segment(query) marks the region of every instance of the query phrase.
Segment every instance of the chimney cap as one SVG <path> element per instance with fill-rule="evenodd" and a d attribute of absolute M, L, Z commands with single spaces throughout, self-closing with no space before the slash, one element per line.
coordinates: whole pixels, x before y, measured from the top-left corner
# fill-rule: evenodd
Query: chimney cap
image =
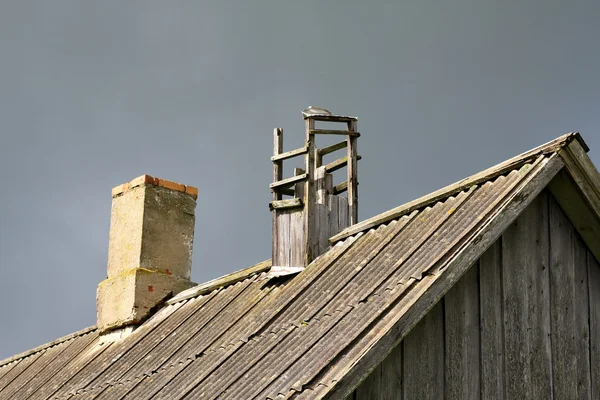
<path fill-rule="evenodd" d="M 198 197 L 198 188 L 192 186 L 186 185 L 171 181 L 150 176 L 150 175 L 145 174 L 125 183 L 117 186 L 112 189 L 112 197 L 114 198 L 122 195 L 129 190 L 142 185 L 151 185 L 163 187 L 172 190 L 184 193 L 186 193 L 195 199 Z"/>

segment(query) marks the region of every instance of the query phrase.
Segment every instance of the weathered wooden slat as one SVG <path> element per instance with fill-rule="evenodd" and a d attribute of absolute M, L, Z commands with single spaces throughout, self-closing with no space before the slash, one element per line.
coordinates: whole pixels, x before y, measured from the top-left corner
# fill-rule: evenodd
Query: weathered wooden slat
<path fill-rule="evenodd" d="M 348 136 L 347 140 L 348 144 L 347 155 L 349 161 L 347 171 L 348 193 L 349 219 L 349 225 L 353 225 L 358 223 L 358 195 L 357 162 L 360 158 L 357 152 L 357 136 Z M 357 132 L 357 121 L 348 122 L 348 131 Z"/>
<path fill-rule="evenodd" d="M 312 135 L 320 134 L 329 135 L 339 135 L 356 136 L 360 136 L 359 132 L 353 132 L 345 130 L 336 130 L 316 129 L 312 129 L 308 132 Z"/>
<path fill-rule="evenodd" d="M 575 356 L 575 348 L 573 339 L 574 333 L 574 295 L 574 261 L 573 257 L 575 232 L 570 222 L 553 198 L 550 202 L 550 289 L 552 294 L 550 303 L 552 323 L 552 350 L 554 398 L 571 398 L 576 392 L 577 364 Z"/>
<path fill-rule="evenodd" d="M 347 198 L 340 196 L 335 196 L 338 200 L 338 225 L 339 225 L 338 229 L 340 230 L 344 229 L 349 226 L 349 209 L 348 202 Z"/>
<path fill-rule="evenodd" d="M 338 398 L 346 396 L 353 391 L 364 376 L 365 372 L 372 369 L 385 358 L 389 349 L 398 344 L 413 328 L 422 317 L 431 309 L 468 269 L 534 199 L 564 165 L 560 158 L 553 155 L 546 159 L 531 173 L 527 177 L 519 189 L 511 193 L 504 205 L 499 208 L 485 225 L 473 232 L 468 246 L 459 248 L 447 262 L 443 273 L 424 277 L 422 286 L 414 290 L 413 302 L 409 303 L 405 312 L 399 320 L 389 321 L 377 336 L 377 342 L 372 345 L 351 368 L 340 372 L 342 377 L 329 388 L 325 398 Z M 405 354 L 405 365 L 407 365 Z"/>
<path fill-rule="evenodd" d="M 480 295 L 481 363 L 481 399 L 504 399 L 504 352 L 502 292 L 502 270 L 501 239 L 498 239 L 482 256 L 479 261 Z"/>
<path fill-rule="evenodd" d="M 348 181 L 345 181 L 335 186 L 334 185 L 332 193 L 335 195 L 337 195 L 347 191 L 348 187 Z"/>
<path fill-rule="evenodd" d="M 588 251 L 587 262 L 588 260 L 588 272 L 589 302 L 590 312 L 589 316 L 590 346 L 590 359 L 591 393 L 597 394 L 600 393 L 600 264 L 591 252 Z"/>
<path fill-rule="evenodd" d="M 582 239 L 577 236 L 575 237 L 574 258 L 574 284 L 575 302 L 574 306 L 575 318 L 574 331 L 576 367 L 577 375 L 577 392 L 575 397 L 579 399 L 592 400 L 591 386 L 590 347 L 590 327 L 589 323 L 590 317 L 589 291 L 587 261 L 588 250 Z"/>
<path fill-rule="evenodd" d="M 385 222 L 410 213 L 415 210 L 459 192 L 503 174 L 519 167 L 537 158 L 542 154 L 550 154 L 560 149 L 577 138 L 579 142 L 581 139 L 579 133 L 569 133 L 545 144 L 483 171 L 452 184 L 420 198 L 412 201 L 351 226 L 346 230 L 335 236 L 330 239 L 331 242 L 336 242 L 357 233 L 371 228 Z"/>
<path fill-rule="evenodd" d="M 380 400 L 401 400 L 403 391 L 403 372 L 402 368 L 403 358 L 403 344 L 401 343 L 392 350 L 392 351 L 381 364 L 381 387 Z"/>
<path fill-rule="evenodd" d="M 559 204 L 573 224 L 575 228 L 593 253 L 600 260 L 600 220 L 588 203 L 576 183 L 571 176 L 569 171 L 565 169 L 558 174 L 551 182 L 548 187 L 553 196 Z"/>
<path fill-rule="evenodd" d="M 344 141 L 322 148 L 318 149 L 319 155 L 324 156 L 331 153 L 342 149 L 347 147 L 347 141 L 345 139 Z"/>
<path fill-rule="evenodd" d="M 329 227 L 328 232 L 338 232 L 341 230 L 339 225 L 339 221 L 338 217 L 339 213 L 338 209 L 339 203 L 339 197 L 330 195 L 329 204 L 329 210 L 330 216 L 328 224 Z"/>
<path fill-rule="evenodd" d="M 290 263 L 290 210 L 281 210 L 275 212 L 277 220 L 277 241 L 278 241 L 276 250 L 273 254 L 273 259 L 272 261 L 273 265 L 282 266 L 291 266 Z"/>
<path fill-rule="evenodd" d="M 274 128 L 274 148 L 273 152 L 274 156 L 279 155 L 283 150 L 283 128 Z M 283 180 L 283 165 L 281 161 L 273 163 L 273 182 L 277 182 Z M 282 192 L 274 190 L 273 193 L 273 199 L 274 201 L 282 199 Z M 275 216 L 272 217 L 275 218 Z"/>
<path fill-rule="evenodd" d="M 592 162 L 579 141 L 574 141 L 561 151 L 560 154 L 570 172 L 593 209 L 600 215 L 600 174 Z"/>
<path fill-rule="evenodd" d="M 340 122 L 344 122 L 353 121 L 357 120 L 357 118 L 352 116 L 346 116 L 326 115 L 313 115 L 308 118 L 305 119 L 310 119 L 314 121 Z"/>
<path fill-rule="evenodd" d="M 281 161 L 301 155 L 306 154 L 307 150 L 306 146 L 301 148 L 295 149 L 287 152 L 278 154 L 271 157 L 271 161 L 276 162 Z"/>
<path fill-rule="evenodd" d="M 285 179 L 274 182 L 270 184 L 270 188 L 273 189 L 285 187 L 288 187 L 296 183 L 307 179 L 308 175 L 307 174 L 303 174 L 301 175 L 295 176 Z"/>
<path fill-rule="evenodd" d="M 348 157 L 344 156 L 325 165 L 324 167 L 326 172 L 329 173 L 336 171 L 344 167 L 348 164 Z M 357 160 L 359 160 L 363 158 L 361 156 L 357 156 Z"/>
<path fill-rule="evenodd" d="M 521 259 L 523 259 L 524 273 L 523 279 L 528 283 L 528 290 L 525 294 L 528 307 L 527 313 L 529 325 L 528 329 L 531 359 L 530 358 L 531 370 L 532 398 L 552 398 L 552 376 L 550 302 L 549 263 L 549 211 L 548 206 L 550 194 L 544 190 L 526 210 L 521 217 L 517 220 L 529 233 L 521 244 Z"/>
<path fill-rule="evenodd" d="M 404 339 L 403 344 L 403 392 L 404 399 L 444 399 L 444 359 L 444 321 L 442 303 L 440 302 L 432 308 Z"/>
<path fill-rule="evenodd" d="M 480 394 L 480 362 L 479 293 L 478 268 L 474 265 L 448 292 L 444 298 L 445 324 L 445 398 L 452 399 L 478 399 Z"/>
<path fill-rule="evenodd" d="M 356 390 L 355 399 L 358 400 L 366 400 L 381 399 L 380 395 L 383 387 L 388 383 L 382 380 L 382 366 L 380 365 L 371 372 L 371 374 L 362 383 Z"/>
<path fill-rule="evenodd" d="M 289 199 L 273 201 L 269 203 L 270 212 L 271 211 L 275 210 L 273 209 L 291 208 L 302 207 L 303 203 L 302 199 L 296 198 L 292 198 L 294 199 Z"/>
<path fill-rule="evenodd" d="M 305 250 L 304 255 L 305 259 L 303 265 L 307 265 L 312 262 L 315 256 L 312 252 L 312 245 L 310 238 L 314 236 L 314 230 L 317 228 L 313 222 L 315 218 L 314 209 L 314 200 L 316 197 L 315 176 L 316 172 L 315 147 L 315 136 L 309 133 L 315 128 L 315 120 L 310 118 L 305 120 L 305 140 L 308 151 L 305 160 L 305 168 L 307 177 L 304 195 L 305 202 L 304 215 L 304 230 L 307 236 L 303 245 Z"/>
<path fill-rule="evenodd" d="M 290 249 L 290 260 L 289 265 L 293 267 L 304 267 L 304 246 L 306 238 L 304 228 L 304 211 L 298 209 L 294 210 L 289 210 L 290 213 L 289 218 L 289 228 L 290 232 L 289 235 L 290 239 L 289 243 Z"/>

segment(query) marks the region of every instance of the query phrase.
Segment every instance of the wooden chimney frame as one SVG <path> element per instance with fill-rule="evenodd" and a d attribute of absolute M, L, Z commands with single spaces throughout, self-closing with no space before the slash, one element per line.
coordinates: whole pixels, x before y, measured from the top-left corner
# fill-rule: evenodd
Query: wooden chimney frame
<path fill-rule="evenodd" d="M 273 265 L 284 267 L 304 267 L 325 251 L 329 245 L 328 239 L 347 227 L 358 223 L 358 194 L 357 163 L 360 158 L 357 152 L 357 139 L 360 135 L 357 129 L 357 117 L 341 116 L 327 114 L 313 114 L 305 117 L 305 146 L 283 153 L 283 128 L 274 129 L 273 166 L 273 181 L 270 185 L 273 197 L 269 205 L 273 215 Z M 283 178 L 283 161 L 290 159 L 304 155 L 304 169 L 296 168 L 293 177 Z M 323 148 L 317 148 L 315 142 L 316 135 L 336 135 L 347 136 L 343 141 Z M 346 130 L 318 129 L 314 126 L 316 121 L 342 123 L 346 125 Z M 347 167 L 347 177 L 345 181 L 334 186 L 332 172 Z M 324 156 L 346 148 L 346 155 L 327 164 L 323 165 Z M 347 191 L 347 197 L 338 196 Z M 285 200 L 283 196 L 294 196 Z"/>

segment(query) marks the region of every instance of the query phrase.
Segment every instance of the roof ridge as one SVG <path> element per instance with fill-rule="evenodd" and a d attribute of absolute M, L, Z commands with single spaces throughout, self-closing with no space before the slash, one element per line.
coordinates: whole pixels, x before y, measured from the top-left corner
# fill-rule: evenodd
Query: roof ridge
<path fill-rule="evenodd" d="M 578 132 L 570 132 L 546 143 L 475 174 L 416 199 L 372 217 L 349 227 L 329 239 L 331 243 L 342 240 L 359 232 L 364 231 L 393 219 L 398 218 L 415 210 L 453 195 L 471 187 L 494 178 L 534 160 L 540 156 L 551 153 L 555 153 L 568 145 L 574 140 L 578 141 L 586 152 L 590 149 Z"/>
<path fill-rule="evenodd" d="M 198 296 L 209 293 L 216 289 L 234 284 L 238 282 L 246 279 L 251 276 L 265 271 L 270 269 L 272 264 L 271 259 L 267 259 L 252 266 L 225 275 L 185 290 L 179 293 L 167 301 L 166 304 L 171 305 Z"/>
<path fill-rule="evenodd" d="M 27 357 L 47 349 L 68 341 L 77 337 L 82 336 L 86 334 L 96 330 L 98 328 L 94 325 L 69 334 L 61 337 L 52 341 L 41 345 L 34 348 L 18 354 L 12 356 L 3 360 L 0 360 L 0 368 L 13 362 Z"/>

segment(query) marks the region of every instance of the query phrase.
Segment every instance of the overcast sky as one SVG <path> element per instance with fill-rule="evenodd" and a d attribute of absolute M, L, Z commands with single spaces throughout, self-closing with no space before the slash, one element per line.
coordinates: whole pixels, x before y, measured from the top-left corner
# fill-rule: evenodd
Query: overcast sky
<path fill-rule="evenodd" d="M 116 1 L 8 0 L 0 2 L 0 170 L 2 175 L 0 205 L 0 359 L 96 323 L 96 285 L 105 278 L 112 187 L 145 173 L 199 187 L 192 278 L 199 283 L 270 258 L 271 222 L 268 209 L 273 127 L 283 127 L 286 151 L 300 146 L 304 130 L 300 111 L 310 104 L 359 117 L 360 189 L 360 219 L 367 218 L 467 176 L 570 131 L 580 131 L 591 148 L 590 158 L 600 166 L 600 22 L 600 1 L 550 0 L 279 1 Z"/>

